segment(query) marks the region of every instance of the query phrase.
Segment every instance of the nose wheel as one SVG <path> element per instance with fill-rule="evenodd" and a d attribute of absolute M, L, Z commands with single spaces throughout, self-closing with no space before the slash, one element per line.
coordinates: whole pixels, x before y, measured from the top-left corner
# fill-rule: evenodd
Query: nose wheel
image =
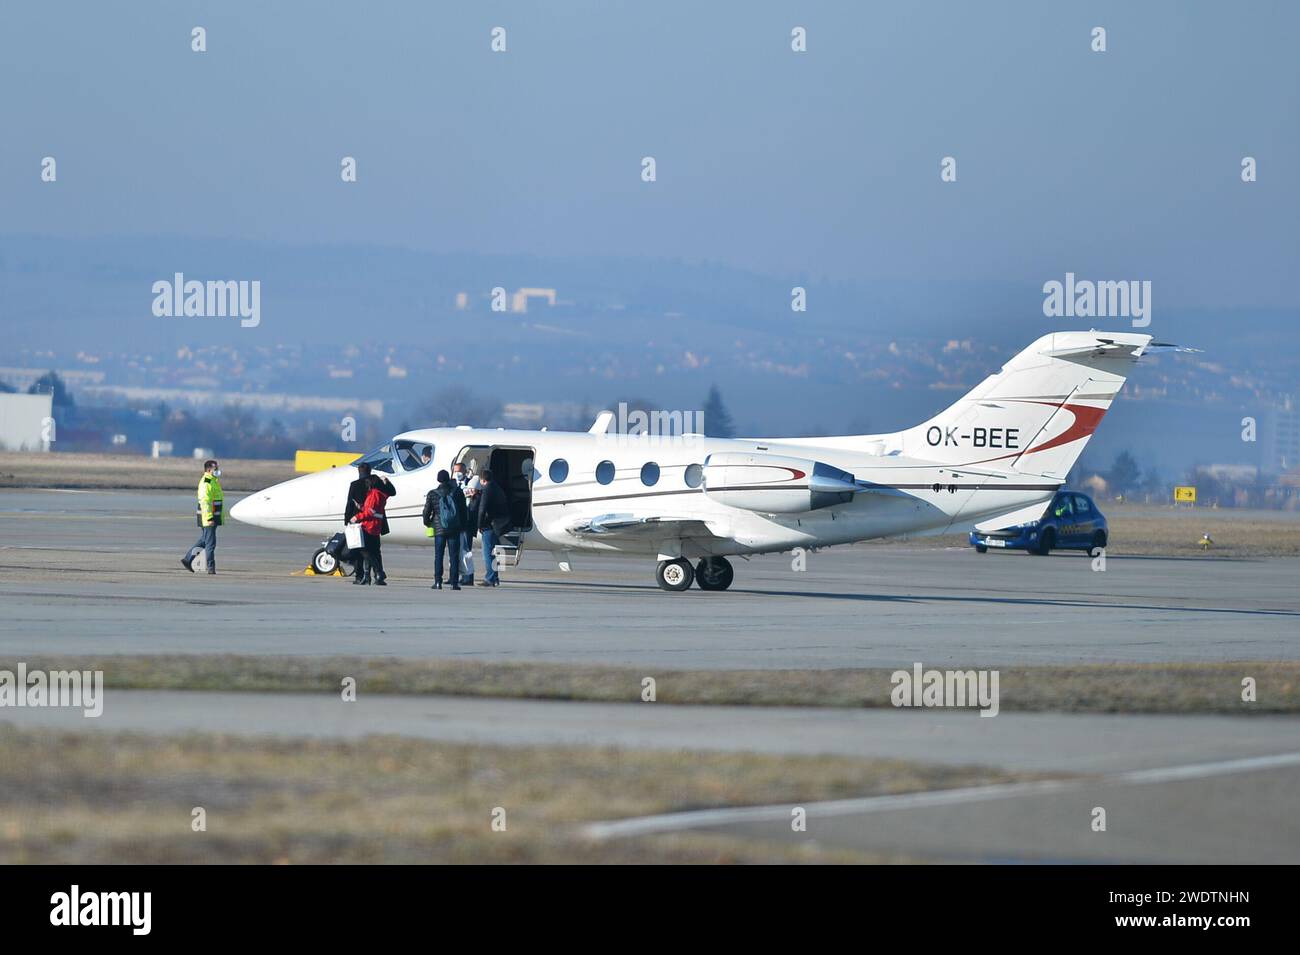
<path fill-rule="evenodd" d="M 721 557 L 710 557 L 700 559 L 695 569 L 696 581 L 700 589 L 708 591 L 722 591 L 728 589 L 734 579 L 734 569 L 729 561 Z"/>
<path fill-rule="evenodd" d="M 694 571 L 689 561 L 682 559 L 660 561 L 657 570 L 657 582 L 662 589 L 677 592 L 684 591 L 689 589 L 695 577 Z"/>
<path fill-rule="evenodd" d="M 333 574 L 338 566 L 338 562 L 335 557 L 326 551 L 324 547 L 320 547 L 313 555 L 311 561 L 312 568 L 317 575 L 327 576 Z"/>

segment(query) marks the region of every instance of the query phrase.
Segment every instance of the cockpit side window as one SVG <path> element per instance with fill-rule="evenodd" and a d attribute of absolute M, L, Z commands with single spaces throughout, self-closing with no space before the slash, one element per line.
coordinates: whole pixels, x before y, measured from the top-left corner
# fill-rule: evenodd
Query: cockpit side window
<path fill-rule="evenodd" d="M 363 463 L 370 465 L 372 470 L 385 472 L 390 474 L 394 473 L 392 442 L 388 442 L 367 452 L 351 463 L 354 467 Z"/>
<path fill-rule="evenodd" d="M 434 452 L 434 445 L 426 442 L 402 439 L 393 442 L 396 456 L 405 471 L 413 471 L 418 470 L 431 464 Z"/>

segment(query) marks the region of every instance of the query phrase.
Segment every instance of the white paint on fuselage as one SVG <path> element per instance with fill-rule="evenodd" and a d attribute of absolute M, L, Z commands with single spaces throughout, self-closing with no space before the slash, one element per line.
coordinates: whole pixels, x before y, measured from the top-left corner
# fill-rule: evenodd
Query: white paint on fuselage
<path fill-rule="evenodd" d="M 524 545 L 551 551 L 607 551 L 653 555 L 664 551 L 664 538 L 651 535 L 613 540 L 572 534 L 568 530 L 591 518 L 612 514 L 705 521 L 715 539 L 693 550 L 719 555 L 752 554 L 834 545 L 900 534 L 934 532 L 1050 499 L 1056 484 L 1013 472 L 970 471 L 912 459 L 780 440 L 610 435 L 584 433 L 451 428 L 409 431 L 394 437 L 433 444 L 433 462 L 415 471 L 404 471 L 399 463 L 390 477 L 398 492 L 387 503 L 391 542 L 428 543 L 421 517 L 426 494 L 435 484 L 438 470 L 448 470 L 466 447 L 533 448 L 532 529 L 524 535 Z M 770 514 L 719 504 L 685 482 L 686 469 L 721 451 L 767 452 L 822 462 L 852 473 L 858 480 L 893 488 L 902 486 L 901 492 L 861 492 L 848 503 L 799 514 Z M 307 475 L 252 494 L 232 509 L 235 519 L 258 526 L 326 538 L 341 529 L 348 485 L 357 477 L 356 468 L 347 466 Z M 605 460 L 615 464 L 615 480 L 603 486 L 596 479 L 596 467 Z M 567 477 L 559 484 L 550 481 L 550 465 L 558 458 L 568 462 Z M 642 466 L 649 462 L 659 465 L 659 480 L 650 487 L 641 482 Z"/>

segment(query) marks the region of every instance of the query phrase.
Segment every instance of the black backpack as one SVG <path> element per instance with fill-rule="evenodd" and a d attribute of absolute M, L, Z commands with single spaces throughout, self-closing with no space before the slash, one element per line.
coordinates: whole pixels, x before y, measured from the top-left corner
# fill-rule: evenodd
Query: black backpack
<path fill-rule="evenodd" d="M 438 520 L 440 530 L 446 533 L 458 532 L 462 529 L 464 516 L 462 508 L 458 508 L 455 493 L 455 487 L 450 490 L 438 496 Z"/>

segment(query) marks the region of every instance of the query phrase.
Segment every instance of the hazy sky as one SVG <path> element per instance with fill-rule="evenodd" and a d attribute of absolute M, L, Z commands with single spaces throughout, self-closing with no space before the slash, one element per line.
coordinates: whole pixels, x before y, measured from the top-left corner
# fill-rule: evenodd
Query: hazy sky
<path fill-rule="evenodd" d="M 170 234 L 298 241 L 362 241 L 441 251 L 633 255 L 720 261 L 767 272 L 843 278 L 989 279 L 1040 282 L 1073 271 L 1084 277 L 1151 279 L 1159 305 L 1300 305 L 1300 258 L 1300 3 L 662 2 L 181 2 L 5 0 L 0 18 L 0 232 L 61 235 Z M 58 183 L 39 182 L 41 157 L 58 159 Z M 339 180 L 344 155 L 357 157 L 360 182 Z M 808 53 L 790 51 L 790 30 L 807 27 Z M 1240 161 L 1258 159 L 1259 182 L 1241 183 Z M 506 27 L 508 53 L 489 50 L 492 27 Z M 943 156 L 957 158 L 957 183 L 939 181 Z M 190 51 L 190 30 L 206 27 L 208 53 Z M 641 157 L 657 160 L 658 182 L 641 182 Z M 1090 50 L 1092 27 L 1106 27 L 1108 52 Z"/>

